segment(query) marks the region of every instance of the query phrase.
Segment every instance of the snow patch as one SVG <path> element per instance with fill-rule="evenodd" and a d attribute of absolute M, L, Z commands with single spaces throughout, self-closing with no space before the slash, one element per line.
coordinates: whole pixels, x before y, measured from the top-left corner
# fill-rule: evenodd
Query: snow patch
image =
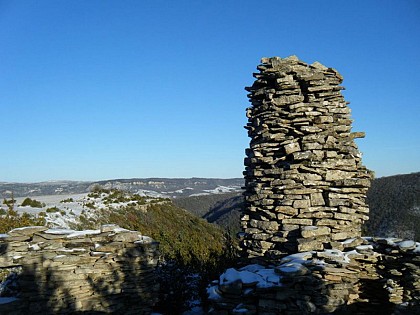
<path fill-rule="evenodd" d="M 214 301 L 222 299 L 222 297 L 219 292 L 218 290 L 218 286 L 216 285 L 215 285 L 207 288 L 207 294 L 209 299 Z"/>
<path fill-rule="evenodd" d="M 405 241 L 404 241 L 397 243 L 398 247 L 401 247 L 399 248 L 405 249 L 416 248 L 416 242 L 415 242 L 411 240 L 407 240 Z"/>
<path fill-rule="evenodd" d="M 19 299 L 15 297 L 0 297 L 0 304 L 5 304 L 13 302 Z"/>
<path fill-rule="evenodd" d="M 81 231 L 73 231 L 73 233 L 67 235 L 67 238 L 72 238 L 79 237 L 83 236 L 90 235 L 100 234 L 102 232 L 99 230 L 85 230 Z"/>
<path fill-rule="evenodd" d="M 250 266 L 246 266 L 238 270 L 231 268 L 227 269 L 220 277 L 220 285 L 228 285 L 236 282 L 240 282 L 245 285 L 255 285 L 259 288 L 266 288 L 281 285 L 281 276 L 275 272 L 275 270 L 271 268 L 266 268 L 264 267 L 258 268 L 259 265 L 252 265 Z"/>
<path fill-rule="evenodd" d="M 233 268 L 228 268 L 220 277 L 220 284 L 223 285 L 228 285 L 232 283 L 240 281 L 242 283 L 247 285 L 254 284 L 258 283 L 258 282 L 262 281 L 261 277 L 255 273 L 246 270 L 240 271 L 237 270 Z"/>
<path fill-rule="evenodd" d="M 75 232 L 74 230 L 66 229 L 52 228 L 47 230 L 43 232 L 47 234 L 60 235 L 66 235 L 71 234 Z"/>
<path fill-rule="evenodd" d="M 355 241 L 355 238 L 349 238 L 351 239 L 347 239 L 341 242 L 341 244 L 345 245 L 348 244 L 349 244 Z"/>
<path fill-rule="evenodd" d="M 16 228 L 10 231 L 11 232 L 21 231 L 28 230 L 36 228 L 39 228 L 39 226 L 25 226 L 27 227 Z"/>
<path fill-rule="evenodd" d="M 140 235 L 139 236 L 140 240 L 134 242 L 134 243 L 139 244 L 146 244 L 153 243 L 154 241 L 154 239 L 148 236 Z"/>
<path fill-rule="evenodd" d="M 369 250 L 373 250 L 373 246 L 371 245 L 358 245 L 360 246 L 356 246 L 356 250 L 364 251 Z"/>
<path fill-rule="evenodd" d="M 31 244 L 33 245 L 28 245 L 28 248 L 33 251 L 36 251 L 41 250 L 40 246 L 37 244 Z"/>

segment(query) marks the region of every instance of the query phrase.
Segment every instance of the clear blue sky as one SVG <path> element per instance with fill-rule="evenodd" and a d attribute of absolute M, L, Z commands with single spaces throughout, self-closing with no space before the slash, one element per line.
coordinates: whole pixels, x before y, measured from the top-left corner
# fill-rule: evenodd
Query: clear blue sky
<path fill-rule="evenodd" d="M 352 109 L 354 131 L 366 131 L 367 137 L 357 142 L 364 155 L 364 164 L 381 176 L 420 171 L 420 2 L 416 0 L 338 1 L 246 1 L 92 1 L 62 1 L 58 0 L 28 1 L 0 0 L 0 112 L 1 124 L 0 181 L 89 180 L 141 177 L 242 177 L 244 152 L 249 143 L 245 128 L 245 108 L 249 105 L 244 87 L 253 84 L 252 75 L 262 56 L 297 56 L 308 64 L 316 61 L 335 68 L 344 76 L 345 96 Z"/>

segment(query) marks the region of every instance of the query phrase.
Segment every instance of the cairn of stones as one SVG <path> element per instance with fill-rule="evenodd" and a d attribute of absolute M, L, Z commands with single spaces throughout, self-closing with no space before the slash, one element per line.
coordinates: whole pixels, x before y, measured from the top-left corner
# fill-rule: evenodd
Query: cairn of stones
<path fill-rule="evenodd" d="M 244 231 L 241 246 L 245 264 L 236 269 L 228 268 L 207 290 L 211 308 L 209 314 L 219 315 L 326 314 L 418 314 L 420 307 L 420 243 L 403 239 L 361 237 L 361 225 L 368 217 L 368 208 L 364 200 L 371 181 L 371 172 L 361 165 L 361 156 L 354 142 L 355 138 L 364 137 L 363 133 L 351 133 L 350 111 L 341 93 L 342 78 L 337 71 L 317 63 L 309 65 L 293 58 L 263 58 L 253 86 L 247 88 L 252 106 L 247 109 L 248 123 L 246 127 L 251 138 L 246 160 L 245 211 L 241 219 Z"/>
<path fill-rule="evenodd" d="M 242 218 L 243 238 L 241 243 L 242 253 L 245 258 L 263 262 L 277 259 L 286 255 L 298 252 L 335 248 L 341 241 L 352 238 L 361 239 L 361 226 L 368 217 L 369 210 L 365 200 L 367 191 L 373 174 L 361 164 L 361 155 L 353 139 L 365 137 L 363 132 L 352 132 L 352 122 L 349 108 L 341 93 L 343 77 L 334 69 L 326 67 L 317 62 L 308 65 L 294 56 L 286 58 L 263 58 L 254 75 L 256 79 L 252 86 L 246 88 L 251 105 L 247 110 L 248 122 L 246 128 L 251 139 L 250 146 L 246 151 L 245 167 L 245 210 Z"/>
<path fill-rule="evenodd" d="M 21 314 L 30 313 L 35 315 L 54 314 L 107 314 L 150 314 L 158 299 L 159 288 L 155 271 L 159 259 L 158 244 L 150 238 L 141 235 L 136 231 L 130 231 L 114 225 L 103 225 L 100 230 L 77 231 L 58 229 L 49 229 L 43 226 L 18 228 L 0 236 L 0 271 L 9 271 L 9 275 L 0 285 L 0 314 Z"/>

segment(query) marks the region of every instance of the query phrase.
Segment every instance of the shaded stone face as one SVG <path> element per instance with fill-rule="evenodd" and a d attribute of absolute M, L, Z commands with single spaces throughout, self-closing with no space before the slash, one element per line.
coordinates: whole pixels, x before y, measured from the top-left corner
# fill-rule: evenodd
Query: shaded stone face
<path fill-rule="evenodd" d="M 153 306 L 158 302 L 159 288 L 156 269 L 160 256 L 157 243 L 148 237 L 140 235 L 138 231 L 130 231 L 113 224 L 102 225 L 100 230 L 77 231 L 61 229 L 49 229 L 43 226 L 35 226 L 14 229 L 6 234 L 0 234 L 0 270 L 10 274 L 0 287 L 0 314 L 29 314 L 33 315 L 60 314 L 151 314 Z M 14 274 L 18 268 L 20 274 Z"/>
<path fill-rule="evenodd" d="M 361 164 L 361 155 L 353 139 L 365 137 L 363 132 L 351 132 L 350 110 L 340 91 L 344 89 L 341 85 L 343 78 L 337 71 L 317 63 L 309 65 L 292 56 L 284 59 L 278 58 L 263 58 L 254 75 L 256 79 L 252 86 L 246 88 L 251 105 L 247 110 L 248 123 L 246 128 L 251 139 L 250 146 L 246 151 L 245 170 L 246 189 L 245 194 L 246 205 L 242 223 L 244 238 L 241 244 L 245 258 L 271 260 L 294 252 L 330 248 L 337 242 L 347 239 L 361 237 L 361 224 L 368 219 L 368 208 L 364 199 L 373 174 Z M 266 235 L 263 240 L 257 235 Z"/>

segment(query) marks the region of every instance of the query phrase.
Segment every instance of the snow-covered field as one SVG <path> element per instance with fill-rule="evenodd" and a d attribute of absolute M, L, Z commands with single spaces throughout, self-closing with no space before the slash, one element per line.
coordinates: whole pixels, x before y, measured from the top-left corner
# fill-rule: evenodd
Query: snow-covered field
<path fill-rule="evenodd" d="M 49 226 L 53 227 L 70 228 L 71 223 L 76 224 L 79 222 L 79 217 L 84 211 L 89 217 L 89 209 L 86 209 L 85 205 L 87 198 L 87 193 L 83 194 L 61 195 L 53 195 L 32 197 L 31 199 L 46 204 L 42 208 L 38 208 L 29 206 L 21 206 L 23 201 L 27 198 L 21 197 L 16 198 L 15 209 L 19 214 L 28 213 L 32 215 L 40 215 L 41 212 L 45 214 L 45 218 Z M 53 212 L 47 212 L 47 209 L 55 209 L 55 208 L 60 210 Z M 70 199 L 74 201 L 71 202 L 61 202 L 66 199 Z M 0 207 L 6 210 L 7 208 L 3 203 Z"/>
<path fill-rule="evenodd" d="M 81 223 L 79 217 L 83 215 L 86 219 L 94 218 L 99 214 L 101 209 L 117 209 L 139 201 L 133 200 L 128 200 L 134 195 L 127 193 L 120 193 L 127 198 L 127 201 L 120 201 L 110 202 L 110 194 L 106 193 L 102 193 L 97 195 L 90 193 L 62 195 L 51 195 L 31 197 L 32 200 L 35 200 L 43 204 L 42 208 L 27 206 L 22 206 L 23 201 L 27 198 L 23 197 L 15 198 L 15 209 L 19 214 L 28 213 L 32 215 L 44 215 L 48 226 L 58 228 L 64 228 L 69 229 L 76 224 Z M 148 197 L 144 200 L 147 202 L 154 199 L 153 197 Z M 8 208 L 3 203 L 0 207 L 5 210 Z"/>

